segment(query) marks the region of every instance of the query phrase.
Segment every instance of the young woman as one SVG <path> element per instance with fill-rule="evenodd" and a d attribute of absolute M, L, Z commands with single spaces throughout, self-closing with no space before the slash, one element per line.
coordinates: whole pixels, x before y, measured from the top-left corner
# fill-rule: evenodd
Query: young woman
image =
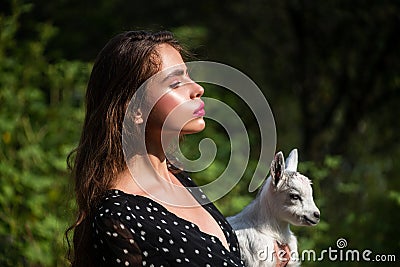
<path fill-rule="evenodd" d="M 204 105 L 201 99 L 204 89 L 190 79 L 181 55 L 182 48 L 169 32 L 159 32 L 155 33 L 130 31 L 117 35 L 108 42 L 96 59 L 87 88 L 86 99 L 86 115 L 80 141 L 72 165 L 78 209 L 77 221 L 70 229 L 74 231 L 73 240 L 72 266 L 242 266 L 237 239 L 231 227 L 212 203 L 200 204 L 204 196 L 187 174 L 170 165 L 165 154 L 165 146 L 177 136 L 198 132 L 204 129 Z M 140 99 L 135 105 L 130 104 L 135 98 Z"/>

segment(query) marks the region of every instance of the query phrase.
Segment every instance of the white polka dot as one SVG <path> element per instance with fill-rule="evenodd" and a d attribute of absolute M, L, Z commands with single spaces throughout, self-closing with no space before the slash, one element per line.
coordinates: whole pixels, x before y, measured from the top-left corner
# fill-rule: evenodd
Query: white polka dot
<path fill-rule="evenodd" d="M 177 263 L 181 263 L 183 261 L 181 259 L 177 258 L 176 261 Z"/>
<path fill-rule="evenodd" d="M 142 226 L 142 224 L 138 222 L 137 225 L 140 229 Z"/>
<path fill-rule="evenodd" d="M 197 249 L 196 248 L 194 252 L 197 254 L 199 254 L 199 250 Z"/>
<path fill-rule="evenodd" d="M 169 241 L 169 242 L 171 245 L 175 243 L 174 242 L 171 238 Z"/>
<path fill-rule="evenodd" d="M 129 266 L 130 265 L 128 261 L 125 261 L 124 265 L 125 263 L 125 266 Z"/>
<path fill-rule="evenodd" d="M 112 235 L 115 237 L 119 236 L 118 235 L 118 234 L 114 232 Z"/>
<path fill-rule="evenodd" d="M 127 249 L 123 249 L 124 254 L 128 254 L 128 250 Z"/>
<path fill-rule="evenodd" d="M 125 226 L 122 224 L 120 224 L 120 228 L 123 229 L 125 229 Z"/>
<path fill-rule="evenodd" d="M 158 239 L 161 244 L 163 242 L 163 238 L 162 237 L 158 237 L 160 238 Z"/>
<path fill-rule="evenodd" d="M 185 252 L 182 247 L 181 249 L 180 247 L 179 252 L 183 254 Z"/>
<path fill-rule="evenodd" d="M 209 258 L 212 258 L 212 255 L 209 253 L 207 254 Z"/>
<path fill-rule="evenodd" d="M 178 222 L 174 221 L 173 223 L 174 225 L 178 225 Z"/>
<path fill-rule="evenodd" d="M 144 257 L 148 257 L 148 252 L 147 251 L 143 251 L 143 253 Z"/>
<path fill-rule="evenodd" d="M 161 249 L 165 252 L 169 252 L 169 249 L 164 247 Z"/>
<path fill-rule="evenodd" d="M 126 216 L 127 221 L 128 220 L 131 220 L 130 216 Z"/>
<path fill-rule="evenodd" d="M 136 205 L 135 208 L 136 210 L 140 210 L 140 207 Z"/>
<path fill-rule="evenodd" d="M 121 263 L 121 261 L 118 257 L 116 260 L 117 263 Z"/>
<path fill-rule="evenodd" d="M 115 205 L 119 206 L 121 204 L 118 202 L 114 202 L 114 206 Z"/>
<path fill-rule="evenodd" d="M 167 229 L 165 229 L 165 232 L 168 234 L 170 234 L 170 231 Z"/>
<path fill-rule="evenodd" d="M 129 241 L 132 245 L 134 242 L 134 240 L 133 239 L 129 239 Z"/>

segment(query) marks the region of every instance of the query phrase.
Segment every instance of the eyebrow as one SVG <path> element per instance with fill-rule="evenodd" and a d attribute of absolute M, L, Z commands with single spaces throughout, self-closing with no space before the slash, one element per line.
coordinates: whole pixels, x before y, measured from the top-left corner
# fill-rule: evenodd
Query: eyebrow
<path fill-rule="evenodd" d="M 179 76 L 183 76 L 185 73 L 186 75 L 187 69 L 176 69 L 174 70 L 168 74 L 165 78 L 163 78 L 162 82 L 164 82 L 170 78 L 173 77 Z"/>

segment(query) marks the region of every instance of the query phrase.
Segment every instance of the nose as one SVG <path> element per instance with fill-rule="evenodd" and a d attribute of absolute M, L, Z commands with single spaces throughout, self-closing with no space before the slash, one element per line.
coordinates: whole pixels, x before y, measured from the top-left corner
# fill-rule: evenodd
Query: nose
<path fill-rule="evenodd" d="M 204 88 L 197 83 L 195 82 L 194 81 L 191 85 L 191 99 L 198 98 L 200 98 L 204 93 Z"/>
<path fill-rule="evenodd" d="M 313 214 L 315 218 L 320 219 L 320 212 L 319 211 L 315 211 Z"/>

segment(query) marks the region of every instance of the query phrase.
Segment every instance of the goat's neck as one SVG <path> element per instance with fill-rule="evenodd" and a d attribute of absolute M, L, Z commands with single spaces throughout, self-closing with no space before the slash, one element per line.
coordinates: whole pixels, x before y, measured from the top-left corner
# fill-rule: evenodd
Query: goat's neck
<path fill-rule="evenodd" d="M 269 181 L 268 180 L 262 189 L 259 195 L 254 202 L 252 206 L 256 215 L 254 219 L 256 223 L 256 227 L 258 231 L 269 234 L 275 239 L 281 243 L 289 243 L 292 234 L 290 230 L 290 226 L 288 222 L 283 220 L 278 217 L 276 205 L 273 204 L 274 200 L 269 191 L 271 190 Z"/>

